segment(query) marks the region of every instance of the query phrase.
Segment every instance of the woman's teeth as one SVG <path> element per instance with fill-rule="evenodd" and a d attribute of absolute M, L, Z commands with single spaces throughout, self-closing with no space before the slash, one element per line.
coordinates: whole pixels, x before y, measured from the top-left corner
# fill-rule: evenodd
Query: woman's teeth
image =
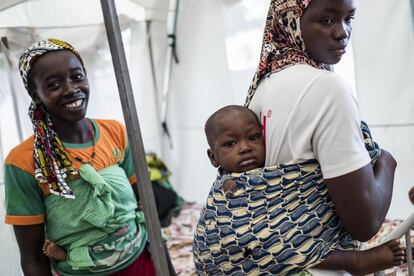
<path fill-rule="evenodd" d="M 76 108 L 80 107 L 83 101 L 84 100 L 81 99 L 77 100 L 71 103 L 66 104 L 65 107 L 68 108 Z"/>

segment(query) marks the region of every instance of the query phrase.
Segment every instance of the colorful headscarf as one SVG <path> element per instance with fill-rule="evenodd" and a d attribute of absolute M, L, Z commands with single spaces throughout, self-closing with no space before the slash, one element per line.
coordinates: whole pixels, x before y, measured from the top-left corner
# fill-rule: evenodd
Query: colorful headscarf
<path fill-rule="evenodd" d="M 261 80 L 278 71 L 295 64 L 308 64 L 317 68 L 323 68 L 322 64 L 315 61 L 307 55 L 300 27 L 300 20 L 304 11 L 312 0 L 271 0 L 266 22 L 263 39 L 259 65 L 248 92 L 245 104 L 248 107 Z"/>
<path fill-rule="evenodd" d="M 37 104 L 32 100 L 29 109 L 29 116 L 33 124 L 34 136 L 34 145 L 35 179 L 42 183 L 48 183 L 49 191 L 53 194 L 59 195 L 69 199 L 75 197 L 65 180 L 67 176 L 77 174 L 70 161 L 68 154 L 54 129 L 52 122 L 42 103 Z M 19 69 L 25 87 L 31 96 L 32 96 L 29 86 L 29 81 L 30 71 L 37 59 L 44 54 L 54 51 L 68 50 L 75 54 L 83 64 L 82 60 L 78 52 L 68 43 L 60 40 L 49 38 L 49 39 L 36 42 L 23 52 L 19 61 Z"/>

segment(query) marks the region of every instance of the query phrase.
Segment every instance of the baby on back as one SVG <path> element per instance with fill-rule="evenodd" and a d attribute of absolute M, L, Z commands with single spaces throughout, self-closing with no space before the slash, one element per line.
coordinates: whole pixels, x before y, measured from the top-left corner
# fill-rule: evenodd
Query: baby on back
<path fill-rule="evenodd" d="M 317 162 L 313 160 L 304 163 L 263 168 L 265 161 L 265 144 L 260 123 L 254 112 L 242 106 L 232 105 L 220 109 L 210 116 L 205 125 L 205 131 L 209 147 L 207 153 L 212 165 L 219 168 L 219 175 L 212 188 L 196 229 L 193 246 L 194 258 L 198 275 L 225 275 L 237 272 L 247 275 L 257 273 L 284 274 L 297 273 L 307 268 L 334 269 L 345 270 L 353 274 L 367 274 L 401 264 L 404 260 L 404 253 L 398 240 L 393 240 L 385 244 L 366 251 L 349 251 L 337 249 L 352 249 L 354 245 L 350 236 L 343 228 L 331 202 Z"/>

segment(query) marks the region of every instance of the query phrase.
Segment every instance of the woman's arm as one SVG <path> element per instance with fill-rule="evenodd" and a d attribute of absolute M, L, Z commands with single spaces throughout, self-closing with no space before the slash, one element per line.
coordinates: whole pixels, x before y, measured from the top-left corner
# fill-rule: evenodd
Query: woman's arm
<path fill-rule="evenodd" d="M 19 248 L 20 252 L 21 266 L 23 270 L 25 276 L 43 276 L 52 275 L 49 260 L 42 252 L 42 248 L 45 240 L 44 237 L 44 224 L 38 224 L 36 225 L 20 226 L 14 225 L 13 227 Z"/>
<path fill-rule="evenodd" d="M 330 195 L 335 205 L 337 211 L 346 230 L 356 239 L 360 241 L 366 241 L 376 234 L 384 221 L 386 215 L 390 205 L 392 194 L 395 168 L 397 163 L 390 153 L 382 149 L 381 154 L 374 168 L 369 164 L 353 172 L 337 177 L 325 180 Z"/>

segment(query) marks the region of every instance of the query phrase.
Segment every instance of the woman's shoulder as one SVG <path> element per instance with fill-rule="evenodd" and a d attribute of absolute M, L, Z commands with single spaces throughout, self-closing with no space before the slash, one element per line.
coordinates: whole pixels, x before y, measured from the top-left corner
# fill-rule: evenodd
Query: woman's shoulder
<path fill-rule="evenodd" d="M 329 73 L 329 71 L 323 69 L 317 68 L 307 64 L 294 64 L 290 66 L 289 66 L 275 74 L 279 73 L 289 75 L 301 76 L 302 75 L 316 76 L 323 75 L 327 73 Z"/>
<path fill-rule="evenodd" d="M 108 139 L 112 141 L 115 141 L 124 147 L 126 144 L 127 139 L 126 138 L 126 129 L 124 124 L 116 120 L 108 119 L 93 119 L 97 126 L 99 131 L 99 137 L 103 137 L 107 140 Z"/>
<path fill-rule="evenodd" d="M 293 89 L 305 94 L 311 94 L 316 97 L 319 96 L 326 98 L 327 97 L 336 97 L 339 95 L 346 97 L 352 96 L 352 89 L 344 79 L 338 74 L 334 72 L 322 69 L 316 68 L 306 64 L 298 64 L 289 67 L 281 71 L 280 80 L 275 79 L 274 81 L 285 82 L 285 87 Z M 285 71 L 283 76 L 283 71 Z"/>
<path fill-rule="evenodd" d="M 19 168 L 31 173 L 33 173 L 34 169 L 34 160 L 33 156 L 34 144 L 34 135 L 31 135 L 31 136 L 21 143 L 12 149 L 7 156 L 4 162 L 7 165 L 12 165 Z"/>
<path fill-rule="evenodd" d="M 98 126 L 103 127 L 107 127 L 114 128 L 112 127 L 119 128 L 125 128 L 124 124 L 116 120 L 110 119 L 91 119 L 94 120 L 97 124 Z"/>
<path fill-rule="evenodd" d="M 125 133 L 125 125 L 122 123 L 116 120 L 110 119 L 92 119 L 96 124 L 101 132 L 106 133 L 104 132 L 109 133 L 116 134 Z"/>
<path fill-rule="evenodd" d="M 316 68 L 306 64 L 296 64 L 288 67 L 282 70 L 272 74 L 267 77 L 259 87 L 263 89 L 267 87 L 271 89 L 275 87 L 282 87 L 283 89 L 294 90 L 298 89 L 302 90 L 303 87 L 307 87 L 316 80 L 325 75 L 331 73 L 328 71 Z"/>
<path fill-rule="evenodd" d="M 348 83 L 337 73 L 323 70 L 324 73 L 317 76 L 310 85 L 309 90 L 314 91 L 314 93 L 321 93 L 325 96 L 329 96 L 336 97 L 340 95 L 347 97 L 352 96 L 353 94 L 352 90 Z"/>

